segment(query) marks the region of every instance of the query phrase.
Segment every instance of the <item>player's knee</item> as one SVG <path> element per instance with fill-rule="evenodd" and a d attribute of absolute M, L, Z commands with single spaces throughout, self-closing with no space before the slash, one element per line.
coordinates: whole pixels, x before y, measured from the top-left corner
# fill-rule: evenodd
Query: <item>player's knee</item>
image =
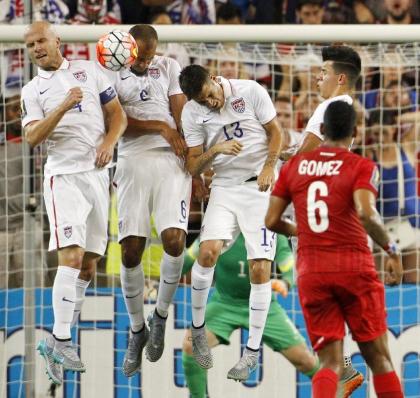
<path fill-rule="evenodd" d="M 192 346 L 191 336 L 191 332 L 188 330 L 184 337 L 182 349 L 185 354 L 189 355 L 193 355 Z"/>
<path fill-rule="evenodd" d="M 125 267 L 128 268 L 132 268 L 137 266 L 140 262 L 141 252 L 138 250 L 134 248 L 126 248 L 122 247 L 122 261 Z"/>
<path fill-rule="evenodd" d="M 81 269 L 83 261 L 84 251 L 83 249 L 77 246 L 72 246 L 74 247 L 68 247 L 60 250 L 59 253 L 59 264 L 62 265 L 68 266 L 74 268 Z"/>
<path fill-rule="evenodd" d="M 172 228 L 174 229 L 169 229 L 162 232 L 162 242 L 164 250 L 168 255 L 175 257 L 179 257 L 183 253 L 185 246 L 185 233 L 183 230 Z"/>
<path fill-rule="evenodd" d="M 216 264 L 219 253 L 218 251 L 211 247 L 202 247 L 204 248 L 200 248 L 199 258 L 198 260 L 199 264 L 203 266 L 204 267 L 210 267 L 215 265 Z"/>
<path fill-rule="evenodd" d="M 78 278 L 83 280 L 86 281 L 90 281 L 93 279 L 95 271 L 95 267 L 92 267 L 94 266 L 88 268 L 82 267 Z"/>

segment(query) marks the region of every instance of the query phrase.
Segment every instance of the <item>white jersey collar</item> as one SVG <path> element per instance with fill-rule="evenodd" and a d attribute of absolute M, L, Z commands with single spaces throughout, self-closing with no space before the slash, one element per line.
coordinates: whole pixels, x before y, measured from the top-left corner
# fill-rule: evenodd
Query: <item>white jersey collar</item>
<path fill-rule="evenodd" d="M 38 68 L 38 75 L 43 78 L 47 79 L 51 78 L 56 71 L 47 71 L 40 68 Z M 68 69 L 70 64 L 68 60 L 64 58 L 63 57 L 63 61 L 58 70 L 63 70 Z"/>
<path fill-rule="evenodd" d="M 222 87 L 224 95 L 225 103 L 222 109 L 222 110 L 225 108 L 228 98 L 234 95 L 232 86 L 229 80 L 221 76 L 217 76 L 218 81 L 219 83 Z"/>

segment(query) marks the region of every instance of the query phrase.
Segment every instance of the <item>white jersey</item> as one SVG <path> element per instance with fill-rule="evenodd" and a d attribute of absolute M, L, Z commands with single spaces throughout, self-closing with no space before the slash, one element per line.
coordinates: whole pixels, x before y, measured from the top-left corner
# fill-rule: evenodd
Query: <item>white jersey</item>
<path fill-rule="evenodd" d="M 336 101 L 343 101 L 351 105 L 353 104 L 353 99 L 349 95 L 345 94 L 327 99 L 318 105 L 316 109 L 313 114 L 309 120 L 305 129 L 305 132 L 309 132 L 315 135 L 323 141 L 324 141 L 324 136 L 321 132 L 321 125 L 324 120 L 324 114 L 329 104 Z"/>
<path fill-rule="evenodd" d="M 45 175 L 51 175 L 70 174 L 89 171 L 95 169 L 96 149 L 102 142 L 105 132 L 104 118 L 102 106 L 117 96 L 109 80 L 98 65 L 91 61 L 68 61 L 64 59 L 59 69 L 55 71 L 46 71 L 39 68 L 38 75 L 22 88 L 22 126 L 25 127 L 30 122 L 43 119 L 63 102 L 69 90 L 75 87 L 80 87 L 83 92 L 83 101 L 72 109 L 66 112 L 55 128 L 53 132 L 47 140 L 48 147 L 47 152 L 48 156 L 45 168 Z"/>
<path fill-rule="evenodd" d="M 124 69 L 114 76 L 114 85 L 124 110 L 129 117 L 140 120 L 157 120 L 165 122 L 171 127 L 175 129 L 177 128 L 175 121 L 171 113 L 169 97 L 173 95 L 182 94 L 179 83 L 180 66 L 176 61 L 168 57 L 160 56 L 155 56 L 148 69 L 147 75 L 143 76 L 138 76 L 128 69 Z M 158 148 L 166 147 L 170 147 L 169 143 L 159 134 L 151 134 L 138 137 L 121 137 L 118 149 L 119 156 L 125 156 L 137 154 L 142 151 Z"/>
<path fill-rule="evenodd" d="M 221 111 L 213 111 L 194 101 L 190 101 L 184 106 L 182 114 L 182 124 L 185 137 L 188 147 L 203 145 L 205 151 L 220 141 L 235 139 L 242 143 L 243 147 L 238 156 L 218 154 L 211 164 L 215 173 L 211 185 L 228 186 L 242 183 L 250 178 L 258 176 L 262 169 L 268 153 L 268 140 L 264 125 L 276 117 L 276 112 L 273 104 L 266 90 L 253 80 L 227 80 L 220 77 L 225 96 L 225 103 Z"/>

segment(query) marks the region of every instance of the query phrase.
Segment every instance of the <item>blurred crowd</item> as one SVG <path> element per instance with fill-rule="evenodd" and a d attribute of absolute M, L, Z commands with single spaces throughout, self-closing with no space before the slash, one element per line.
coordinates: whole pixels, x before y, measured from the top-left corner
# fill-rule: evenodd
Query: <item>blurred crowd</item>
<path fill-rule="evenodd" d="M 420 13 L 419 2 L 411 0 L 250 0 L 32 0 L 33 19 L 46 19 L 53 23 L 85 24 L 90 23 L 110 24 L 115 23 L 131 24 L 140 23 L 169 24 L 269 24 L 292 23 L 306 24 L 337 23 L 341 24 L 352 23 L 369 23 L 402 24 L 419 23 Z M 24 0 L 0 0 L 0 23 L 22 23 L 25 14 Z"/>
<path fill-rule="evenodd" d="M 363 69 L 357 88 L 355 105 L 358 112 L 358 135 L 352 149 L 376 161 L 381 175 L 381 184 L 379 188 L 378 208 L 403 250 L 407 282 L 420 282 L 420 145 L 420 115 L 419 106 L 420 72 L 418 64 L 418 43 L 411 43 L 403 45 L 375 44 L 356 47 L 362 57 Z M 337 0 L 227 0 L 33 0 L 32 19 L 45 19 L 57 24 L 128 24 L 141 23 L 164 24 L 261 24 L 286 23 L 309 24 L 334 23 L 419 23 L 420 3 L 410 0 Z M 22 286 L 24 265 L 23 240 L 24 214 L 28 207 L 23 195 L 24 173 L 30 172 L 29 192 L 33 193 L 37 205 L 33 219 L 35 262 L 43 265 L 37 270 L 36 283 L 49 283 L 49 275 L 55 272 L 54 256 L 47 256 L 43 248 L 48 238 L 48 226 L 45 221 L 40 192 L 42 179 L 42 148 L 29 154 L 24 149 L 20 124 L 20 92 L 24 79 L 24 50 L 4 47 L 0 49 L 0 243 L 0 288 Z M 182 67 L 194 62 L 204 64 L 214 74 L 230 78 L 245 78 L 254 79 L 267 88 L 271 95 L 277 111 L 277 117 L 286 134 L 284 138 L 291 148 L 301 141 L 305 125 L 318 104 L 322 101 L 317 89 L 317 78 L 321 66 L 320 47 L 308 45 L 272 44 L 253 44 L 195 45 L 171 43 L 160 46 L 159 53 L 177 58 Z M 23 0 L 0 0 L 0 23 L 23 23 L 25 13 Z M 68 59 L 92 59 L 94 55 L 94 44 L 72 43 L 63 45 L 64 56 Z M 110 241 L 107 266 L 108 273 L 119 272 L 119 249 L 112 232 L 117 228 L 111 212 Z M 201 206 L 197 203 L 193 209 L 190 224 L 191 230 L 200 230 Z M 29 169 L 25 169 L 23 159 L 30 159 Z M 158 265 L 159 260 L 151 248 L 151 256 Z M 104 261 L 103 268 L 106 285 L 107 278 Z M 378 268 L 383 267 L 378 254 Z"/>

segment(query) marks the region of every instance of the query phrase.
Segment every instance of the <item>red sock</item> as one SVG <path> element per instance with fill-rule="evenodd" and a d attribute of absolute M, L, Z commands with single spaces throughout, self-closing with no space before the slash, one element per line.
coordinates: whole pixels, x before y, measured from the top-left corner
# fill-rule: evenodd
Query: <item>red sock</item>
<path fill-rule="evenodd" d="M 395 371 L 383 374 L 377 375 L 376 374 L 373 378 L 375 390 L 378 398 L 403 398 L 403 394 L 400 382 L 395 372 Z"/>
<path fill-rule="evenodd" d="M 316 373 L 312 380 L 313 398 L 335 398 L 337 390 L 338 375 L 335 372 L 328 368 L 323 368 Z"/>

